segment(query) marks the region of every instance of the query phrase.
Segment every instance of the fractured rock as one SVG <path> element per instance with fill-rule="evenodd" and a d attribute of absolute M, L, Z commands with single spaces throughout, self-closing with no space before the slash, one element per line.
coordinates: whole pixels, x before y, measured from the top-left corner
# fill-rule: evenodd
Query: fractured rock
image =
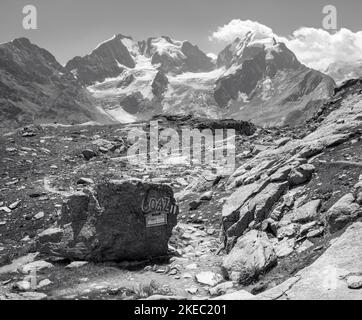
<path fill-rule="evenodd" d="M 235 246 L 227 256 L 223 258 L 222 268 L 230 280 L 238 282 L 242 284 L 246 284 L 258 277 L 259 274 L 275 265 L 277 258 L 272 244 L 269 240 L 266 233 L 255 230 L 252 230 L 238 239 Z"/>
<path fill-rule="evenodd" d="M 168 243 L 173 228 L 177 222 L 178 207 L 175 202 L 172 189 L 168 186 L 145 183 L 137 181 L 113 180 L 96 185 L 94 190 L 87 190 L 75 193 L 66 199 L 62 208 L 62 214 L 60 222 L 61 230 L 57 229 L 49 230 L 39 235 L 37 244 L 40 251 L 74 260 L 97 261 L 107 261 L 138 260 L 167 255 L 168 249 Z"/>
<path fill-rule="evenodd" d="M 289 183 L 285 182 L 283 183 L 271 183 L 268 185 L 250 201 L 249 206 L 249 211 L 254 212 L 255 220 L 256 222 L 260 222 L 267 218 L 271 212 L 274 205 L 276 203 L 287 188 Z"/>
<path fill-rule="evenodd" d="M 320 207 L 321 203 L 320 199 L 316 200 L 313 200 L 297 208 L 294 212 L 293 216 L 292 221 L 298 223 L 306 223 L 318 218 L 318 211 Z"/>
<path fill-rule="evenodd" d="M 307 182 L 311 179 L 312 175 L 315 170 L 314 166 L 310 164 L 304 164 L 292 170 L 289 175 L 288 180 L 290 184 L 291 187 L 303 184 L 303 183 Z"/>
<path fill-rule="evenodd" d="M 353 194 L 347 194 L 340 199 L 328 210 L 327 215 L 327 220 L 329 224 L 329 228 L 332 233 L 337 231 L 345 227 L 348 223 L 353 221 L 359 216 L 360 212 L 360 207 L 355 201 Z"/>

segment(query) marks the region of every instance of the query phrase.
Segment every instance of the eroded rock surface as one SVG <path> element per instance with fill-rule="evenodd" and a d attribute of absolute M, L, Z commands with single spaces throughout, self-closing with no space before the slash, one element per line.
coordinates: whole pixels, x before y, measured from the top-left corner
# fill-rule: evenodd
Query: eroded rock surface
<path fill-rule="evenodd" d="M 98 184 L 95 189 L 71 195 L 63 204 L 61 220 L 61 229 L 56 233 L 48 231 L 39 236 L 38 244 L 41 251 L 71 259 L 103 261 L 138 260 L 167 255 L 168 241 L 177 222 L 178 208 L 175 203 L 172 189 L 167 186 L 128 181 L 111 181 L 104 183 Z M 52 241 L 48 234 L 57 234 L 57 241 Z"/>

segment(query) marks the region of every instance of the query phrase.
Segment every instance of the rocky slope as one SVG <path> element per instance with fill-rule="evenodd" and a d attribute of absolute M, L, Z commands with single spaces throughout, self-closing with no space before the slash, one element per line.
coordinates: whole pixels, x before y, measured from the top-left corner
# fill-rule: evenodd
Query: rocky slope
<path fill-rule="evenodd" d="M 362 208 L 361 184 L 362 80 L 354 80 L 346 83 L 337 89 L 334 97 L 312 116 L 306 124 L 295 128 L 286 127 L 266 129 L 242 122 L 213 121 L 188 117 L 158 117 L 160 131 L 170 128 L 178 131 L 184 128 L 235 128 L 236 168 L 232 174 L 220 174 L 216 164 L 186 163 L 182 157 L 166 154 L 158 164 L 130 163 L 126 154 L 130 144 L 127 134 L 133 130 L 147 130 L 148 123 L 106 126 L 36 127 L 11 132 L 1 137 L 0 152 L 5 156 L 1 159 L 0 238 L 0 297 L 6 299 L 44 299 L 49 298 L 78 299 L 203 299 L 212 297 L 218 299 L 250 299 L 361 298 L 360 266 L 358 258 L 361 251 L 360 233 Z M 71 240 L 73 235 L 79 235 L 75 249 L 85 250 L 94 233 L 102 235 L 102 225 L 82 218 L 83 202 L 73 200 L 83 193 L 88 195 L 83 199 L 92 199 L 94 195 L 102 200 L 89 202 L 88 212 L 101 212 L 97 205 L 112 213 L 109 218 L 114 219 L 114 204 L 105 200 L 105 193 L 115 200 L 113 193 L 96 191 L 105 181 L 138 181 L 145 184 L 167 185 L 172 187 L 179 210 L 177 226 L 173 229 L 166 258 L 133 262 L 117 262 L 101 264 L 86 260 L 70 263 L 66 256 L 50 254 L 39 247 L 39 241 L 54 239 L 61 233 Z M 60 230 L 69 217 L 69 212 L 73 212 L 74 231 Z M 38 276 L 36 286 L 32 288 L 29 272 L 36 267 Z M 111 248 L 103 250 L 105 254 L 113 254 Z M 76 224 L 82 222 L 81 232 Z"/>
<path fill-rule="evenodd" d="M 66 123 L 80 123 L 92 121 L 103 123 L 111 123 L 110 118 L 101 110 L 96 108 L 92 102 L 93 98 L 67 70 L 59 64 L 49 52 L 31 43 L 28 39 L 20 38 L 8 43 L 0 44 L 0 118 L 1 128 L 10 128 L 25 124 L 38 123 L 51 123 L 55 122 Z"/>

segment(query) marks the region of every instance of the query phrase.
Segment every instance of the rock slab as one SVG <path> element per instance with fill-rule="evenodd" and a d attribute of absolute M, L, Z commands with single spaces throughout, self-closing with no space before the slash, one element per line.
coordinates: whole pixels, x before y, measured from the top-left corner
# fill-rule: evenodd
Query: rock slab
<path fill-rule="evenodd" d="M 63 204 L 60 225 L 56 232 L 44 232 L 40 234 L 37 242 L 39 250 L 55 256 L 61 256 L 72 260 L 99 261 L 141 260 L 166 255 L 168 250 L 168 241 L 177 222 L 178 207 L 175 202 L 172 189 L 168 185 L 151 184 L 134 181 L 113 181 L 98 184 L 94 189 L 85 189 L 85 191 L 76 193 L 67 198 Z"/>

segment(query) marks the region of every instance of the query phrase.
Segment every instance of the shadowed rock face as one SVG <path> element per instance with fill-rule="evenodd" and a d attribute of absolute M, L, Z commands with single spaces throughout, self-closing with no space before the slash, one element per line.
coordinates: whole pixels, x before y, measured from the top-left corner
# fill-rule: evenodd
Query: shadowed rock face
<path fill-rule="evenodd" d="M 27 38 L 19 38 L 11 42 L 0 45 L 0 121 L 4 127 L 8 128 L 31 123 L 47 122 L 78 123 L 92 120 L 106 122 L 110 121 L 106 116 L 102 114 L 93 107 L 90 95 L 70 73 L 56 61 L 55 57 L 47 51 L 32 44 Z"/>
<path fill-rule="evenodd" d="M 294 125 L 303 122 L 323 103 L 323 99 L 327 99 L 333 94 L 334 82 L 331 78 L 317 71 L 308 68 L 300 63 L 294 54 L 282 43 L 278 43 L 274 40 L 274 44 L 253 43 L 251 36 L 243 39 L 237 39 L 219 54 L 217 63 L 219 67 L 225 67 L 229 70 L 217 80 L 214 92 L 214 97 L 219 106 L 227 110 L 223 111 L 235 118 L 249 120 L 260 125 L 278 125 L 285 124 Z"/>
<path fill-rule="evenodd" d="M 135 65 L 134 61 L 125 45 L 120 41 L 123 39 L 131 39 L 130 37 L 126 37 L 122 35 L 116 35 L 113 39 L 100 45 L 90 54 L 83 57 L 75 57 L 67 63 L 66 68 L 69 71 L 75 70 L 76 75 L 79 80 L 88 85 L 98 81 L 103 81 L 109 77 L 116 77 L 125 69 L 121 65 L 126 67 L 133 68 Z"/>
<path fill-rule="evenodd" d="M 93 192 L 77 193 L 69 197 L 63 205 L 60 236 L 52 242 L 47 234 L 45 240 L 40 237 L 39 242 L 39 247 L 41 251 L 63 256 L 67 258 L 97 261 L 139 260 L 166 255 L 168 250 L 168 241 L 177 222 L 178 208 L 175 203 L 172 190 L 169 186 L 127 181 L 112 181 L 98 185 Z"/>
<path fill-rule="evenodd" d="M 185 62 L 188 67 L 189 71 L 194 72 L 201 72 L 210 71 L 215 68 L 209 57 L 196 46 L 192 45 L 190 42 L 186 41 L 182 44 L 181 50 L 186 57 L 186 58 Z"/>
<path fill-rule="evenodd" d="M 167 89 L 169 82 L 167 76 L 161 71 L 159 71 L 156 75 L 152 83 L 152 91 L 155 97 L 161 99 L 163 98 L 163 94 L 167 91 Z"/>

